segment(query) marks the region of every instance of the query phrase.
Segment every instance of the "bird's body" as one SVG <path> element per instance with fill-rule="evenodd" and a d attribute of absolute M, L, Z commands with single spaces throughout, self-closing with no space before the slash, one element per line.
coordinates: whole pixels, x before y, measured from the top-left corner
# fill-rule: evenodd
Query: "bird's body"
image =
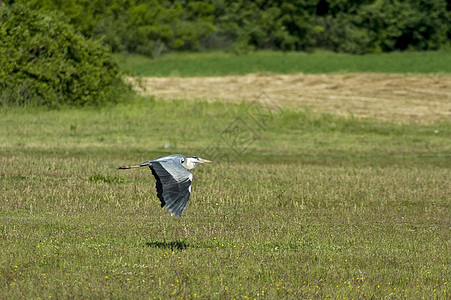
<path fill-rule="evenodd" d="M 172 215 L 181 216 L 189 199 L 191 191 L 191 183 L 193 179 L 193 174 L 189 170 L 193 169 L 196 163 L 208 163 L 212 162 L 195 156 L 191 157 L 186 157 L 181 154 L 174 154 L 147 161 L 137 165 L 120 167 L 119 169 L 128 169 L 149 166 L 156 180 L 157 195 L 161 202 L 161 208 L 166 205 L 167 209 Z"/>

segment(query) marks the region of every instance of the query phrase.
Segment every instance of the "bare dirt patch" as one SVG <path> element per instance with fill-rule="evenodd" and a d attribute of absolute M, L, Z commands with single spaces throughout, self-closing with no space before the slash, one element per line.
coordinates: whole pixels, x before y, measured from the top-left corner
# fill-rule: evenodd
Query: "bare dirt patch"
<path fill-rule="evenodd" d="M 182 78 L 178 77 L 152 77 L 142 78 L 144 88 L 143 93 L 154 95 L 158 98 L 169 99 L 199 99 L 229 101 L 234 102 L 251 101 L 255 99 L 263 92 L 270 98 L 280 105 L 295 107 L 308 107 L 316 111 L 359 117 L 371 117 L 379 119 L 403 122 L 414 122 L 426 124 L 445 119 L 451 119 L 451 76 L 445 75 L 408 75 L 357 73 L 345 73 L 343 74 L 324 74 L 320 75 L 292 74 L 286 75 L 264 74 L 251 74 L 243 76 L 201 77 Z"/>

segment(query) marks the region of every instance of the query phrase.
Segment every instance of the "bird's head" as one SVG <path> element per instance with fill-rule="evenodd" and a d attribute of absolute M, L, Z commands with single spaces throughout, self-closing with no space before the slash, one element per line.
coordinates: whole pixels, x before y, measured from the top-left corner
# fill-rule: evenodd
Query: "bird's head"
<path fill-rule="evenodd" d="M 193 157 L 187 157 L 184 159 L 182 159 L 182 165 L 188 170 L 190 170 L 194 168 L 197 162 L 198 163 L 212 163 L 212 161 L 201 158 L 196 156 L 191 156 Z"/>

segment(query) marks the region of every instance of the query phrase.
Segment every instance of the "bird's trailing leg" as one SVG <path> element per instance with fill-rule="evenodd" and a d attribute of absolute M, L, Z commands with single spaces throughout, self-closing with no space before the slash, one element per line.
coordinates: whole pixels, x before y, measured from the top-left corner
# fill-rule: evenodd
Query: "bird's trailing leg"
<path fill-rule="evenodd" d="M 117 169 L 129 169 L 143 167 L 140 165 L 134 165 L 132 166 L 122 166 Z"/>
<path fill-rule="evenodd" d="M 151 165 L 150 161 L 146 161 L 148 162 L 144 162 L 138 165 L 126 166 L 122 166 L 117 169 L 127 169 L 138 168 L 142 167 L 149 166 Z"/>

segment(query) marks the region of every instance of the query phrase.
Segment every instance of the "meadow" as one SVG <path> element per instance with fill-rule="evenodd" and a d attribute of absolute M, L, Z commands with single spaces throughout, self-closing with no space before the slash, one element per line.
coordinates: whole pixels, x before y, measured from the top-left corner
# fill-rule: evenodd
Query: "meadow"
<path fill-rule="evenodd" d="M 288 74 L 301 72 L 308 74 L 318 74 L 342 72 L 350 72 L 397 73 L 401 74 L 408 73 L 414 74 L 435 73 L 442 73 L 447 74 L 451 73 L 451 51 L 409 52 L 399 52 L 359 55 L 355 55 L 319 50 L 311 53 L 297 52 L 258 51 L 240 55 L 236 55 L 232 53 L 218 52 L 194 53 L 172 53 L 153 59 L 138 55 L 115 55 L 116 59 L 123 69 L 133 74 L 141 76 L 179 76 L 183 77 L 198 76 L 210 76 L 243 75 L 251 73 L 265 73 Z"/>
<path fill-rule="evenodd" d="M 48 298 L 215 299 L 362 299 L 449 299 L 451 295 L 451 180 L 451 122 L 445 119 L 431 124 L 422 124 L 340 116 L 312 111 L 308 107 L 260 106 L 255 103 L 232 103 L 198 100 L 161 100 L 150 97 L 138 97 L 127 103 L 101 108 L 66 108 L 58 109 L 0 107 L 0 299 Z M 149 169 L 117 170 L 120 165 L 138 163 L 171 153 L 197 155 L 214 160 L 213 164 L 198 166 L 194 171 L 193 193 L 182 218 L 174 218 L 159 206 L 154 180 Z"/>

